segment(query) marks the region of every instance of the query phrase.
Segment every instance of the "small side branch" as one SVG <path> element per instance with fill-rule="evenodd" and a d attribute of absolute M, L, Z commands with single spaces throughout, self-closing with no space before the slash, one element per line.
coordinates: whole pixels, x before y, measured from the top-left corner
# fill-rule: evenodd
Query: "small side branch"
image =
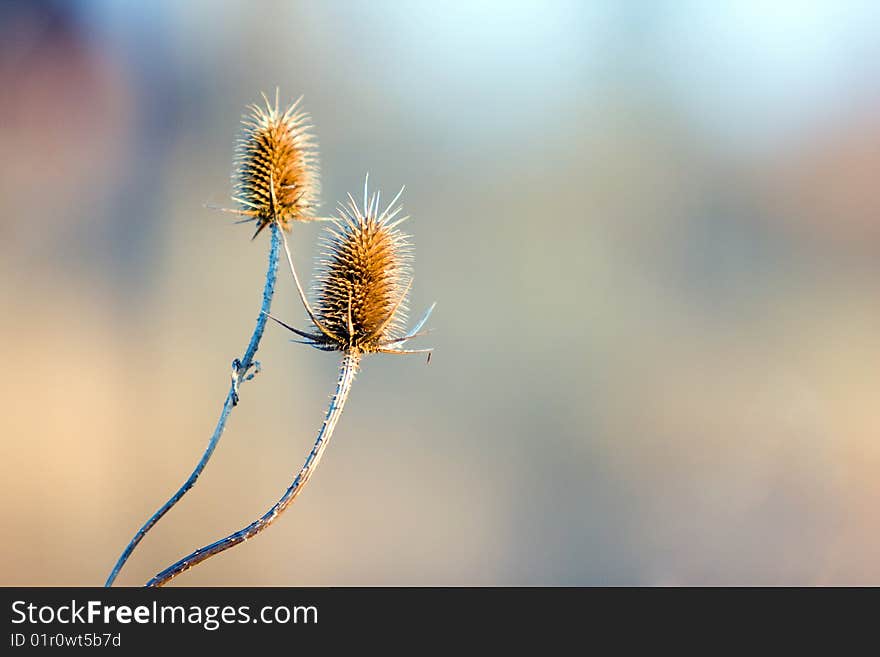
<path fill-rule="evenodd" d="M 133 537 L 119 558 L 105 583 L 105 587 L 111 587 L 125 564 L 137 546 L 154 525 L 193 487 L 210 459 L 225 429 L 229 415 L 239 400 L 238 391 L 241 383 L 253 377 L 249 372 L 253 368 L 258 370 L 259 365 L 254 359 L 262 339 L 275 290 L 281 240 L 281 230 L 275 221 L 271 226 L 271 239 L 266 277 L 261 307 L 254 330 L 243 357 L 233 362 L 231 384 L 215 429 L 200 460 L 188 478 L 172 497 L 146 521 Z"/>
<path fill-rule="evenodd" d="M 341 415 L 359 365 L 360 354 L 356 352 L 349 352 L 343 357 L 336 389 L 315 443 L 304 464 L 285 493 L 263 516 L 244 528 L 220 540 L 193 552 L 158 574 L 147 583 L 146 587 L 160 587 L 166 584 L 172 579 L 196 565 L 251 538 L 271 525 L 294 500 L 304 487 L 316 469 L 329 442 L 335 427 Z"/>

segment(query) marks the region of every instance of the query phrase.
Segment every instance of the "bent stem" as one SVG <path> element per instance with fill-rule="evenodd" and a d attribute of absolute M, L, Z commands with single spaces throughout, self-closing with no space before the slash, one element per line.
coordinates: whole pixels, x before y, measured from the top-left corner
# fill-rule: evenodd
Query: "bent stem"
<path fill-rule="evenodd" d="M 302 490 L 316 469 L 327 446 L 342 412 L 356 374 L 360 359 L 360 352 L 350 351 L 343 357 L 336 389 L 315 443 L 304 464 L 283 496 L 261 517 L 246 527 L 226 537 L 192 553 L 158 574 L 147 583 L 146 587 L 159 587 L 167 584 L 170 580 L 196 565 L 251 538 L 270 526 L 293 501 Z"/>
<path fill-rule="evenodd" d="M 214 431 L 200 460 L 188 478 L 172 497 L 158 510 L 152 515 L 133 537 L 121 555 L 105 583 L 105 587 L 111 587 L 119 573 L 139 543 L 149 531 L 194 485 L 210 459 L 225 429 L 228 417 L 239 400 L 238 390 L 241 383 L 251 379 L 255 374 L 247 374 L 252 367 L 259 371 L 259 363 L 254 360 L 262 338 L 274 294 L 282 235 L 277 223 L 273 222 L 266 277 L 261 308 L 253 334 L 242 358 L 233 360 L 232 368 L 231 385 Z"/>

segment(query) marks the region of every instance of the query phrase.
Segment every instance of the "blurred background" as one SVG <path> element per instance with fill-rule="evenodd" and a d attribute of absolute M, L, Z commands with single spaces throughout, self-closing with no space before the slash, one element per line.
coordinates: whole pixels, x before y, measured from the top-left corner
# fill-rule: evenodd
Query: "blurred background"
<path fill-rule="evenodd" d="M 259 309 L 268 241 L 203 204 L 229 205 L 233 145 L 245 106 L 279 86 L 283 102 L 304 94 L 321 148 L 324 214 L 362 185 L 365 172 L 388 195 L 407 185 L 403 199 L 416 249 L 413 315 L 436 299 L 432 358 L 369 357 L 320 469 L 301 497 L 271 530 L 181 576 L 174 585 L 789 585 L 880 584 L 880 5 L 874 2 L 363 2 L 7 2 L 0 4 L 0 336 L 3 348 L 0 425 L 0 585 L 101 585 L 131 535 L 190 473 L 208 440 L 228 388 L 230 361 L 243 352 Z M 287 333 L 269 326 L 258 355 L 264 371 L 247 385 L 214 457 L 195 489 L 150 533 L 120 576 L 119 584 L 138 585 L 189 551 L 240 528 L 274 504 L 306 457 L 336 381 L 337 357 L 289 343 Z M 296 226 L 292 245 L 301 270 L 309 273 L 321 226 Z M 305 317 L 283 267 L 274 312 L 301 326 Z"/>

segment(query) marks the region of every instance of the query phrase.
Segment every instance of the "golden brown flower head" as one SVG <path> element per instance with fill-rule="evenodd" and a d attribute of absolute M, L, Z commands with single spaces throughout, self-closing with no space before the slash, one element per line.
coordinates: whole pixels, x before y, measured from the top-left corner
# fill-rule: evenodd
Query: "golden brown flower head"
<path fill-rule="evenodd" d="M 366 190 L 362 209 L 349 195 L 349 204 L 340 207 L 339 216 L 328 229 L 323 241 L 323 249 L 314 287 L 314 310 L 317 327 L 328 343 L 338 350 L 355 350 L 365 353 L 380 351 L 401 338 L 406 316 L 406 297 L 412 280 L 410 270 L 410 247 L 406 235 L 396 228 L 406 217 L 395 219 L 402 209 L 393 207 L 400 193 L 383 212 L 379 212 L 379 193 L 367 200 Z"/>
<path fill-rule="evenodd" d="M 363 353 L 379 352 L 389 354 L 427 354 L 429 362 L 432 348 L 414 349 L 405 348 L 409 340 L 426 335 L 430 330 L 423 330 L 436 304 L 432 304 L 407 335 L 402 331 L 406 313 L 406 299 L 413 280 L 410 271 L 411 249 L 407 236 L 396 228 L 409 217 L 396 218 L 402 208 L 394 206 L 402 193 L 403 188 L 384 211 L 379 212 L 379 193 L 370 198 L 365 182 L 363 205 L 360 209 L 350 194 L 348 205 L 340 205 L 339 214 L 323 239 L 323 248 L 313 289 L 314 307 L 307 299 L 300 284 L 286 240 L 282 233 L 282 239 L 296 286 L 307 313 L 317 331 L 311 332 L 300 330 L 271 315 L 268 317 L 305 340 L 293 340 L 324 351 L 343 351 L 356 362 Z"/>
<path fill-rule="evenodd" d="M 279 110 L 277 91 L 274 107 L 264 95 L 265 107 L 254 104 L 249 107 L 251 114 L 243 120 L 244 129 L 236 148 L 235 200 L 241 205 L 241 214 L 252 216 L 258 224 L 254 236 L 275 220 L 284 230 L 290 230 L 292 222 L 310 219 L 319 194 L 319 183 L 316 147 L 309 132 L 308 115 L 299 109 L 299 99 L 283 111 Z"/>

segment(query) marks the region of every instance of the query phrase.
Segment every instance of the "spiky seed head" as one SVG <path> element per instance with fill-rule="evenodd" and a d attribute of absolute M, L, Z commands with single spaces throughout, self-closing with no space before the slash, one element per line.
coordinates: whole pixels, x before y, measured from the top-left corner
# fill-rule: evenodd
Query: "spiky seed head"
<path fill-rule="evenodd" d="M 411 249 L 407 235 L 396 228 L 405 218 L 395 219 L 402 209 L 394 206 L 400 193 L 382 213 L 378 211 L 379 193 L 368 200 L 365 188 L 363 207 L 359 207 L 350 195 L 348 204 L 340 205 L 338 215 L 328 227 L 323 238 L 314 288 L 315 312 L 319 331 L 330 345 L 339 350 L 367 353 L 378 351 L 395 338 L 401 337 L 407 310 L 406 298 L 411 280 Z"/>
<path fill-rule="evenodd" d="M 309 116 L 299 108 L 300 99 L 281 112 L 276 91 L 274 106 L 264 94 L 265 107 L 255 104 L 249 106 L 250 114 L 243 119 L 243 130 L 236 147 L 234 184 L 235 194 L 233 199 L 240 204 L 242 214 L 254 217 L 257 226 L 254 238 L 265 227 L 275 221 L 285 230 L 290 230 L 293 221 L 310 218 L 320 192 L 316 146 L 310 133 Z"/>

